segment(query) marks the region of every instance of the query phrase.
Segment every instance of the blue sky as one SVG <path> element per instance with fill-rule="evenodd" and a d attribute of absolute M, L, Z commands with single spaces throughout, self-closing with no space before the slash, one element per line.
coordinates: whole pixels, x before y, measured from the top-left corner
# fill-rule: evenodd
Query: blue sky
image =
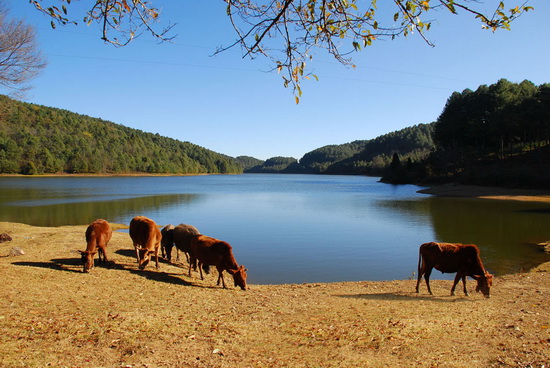
<path fill-rule="evenodd" d="M 162 18 L 177 24 L 173 33 L 178 35 L 173 43 L 159 44 L 146 34 L 121 49 L 102 43 L 97 25 L 70 25 L 52 30 L 48 20 L 24 0 L 10 3 L 12 16 L 22 18 L 37 28 L 39 45 L 49 64 L 40 76 L 32 81 L 33 88 L 24 96 L 23 101 L 65 109 L 196 144 L 232 156 L 246 155 L 262 159 L 278 156 L 301 158 L 305 153 L 328 144 L 339 144 L 371 138 L 420 123 L 428 123 L 436 120 L 452 92 L 494 83 L 503 77 L 515 83 L 526 79 L 538 84 L 550 82 L 550 33 L 547 28 L 550 0 L 529 0 L 535 10 L 523 15 L 512 24 L 512 31 L 484 31 L 478 22 L 465 15 L 457 16 L 441 11 L 434 13 L 435 20 L 427 36 L 436 46 L 431 48 L 419 37 L 411 36 L 394 40 L 380 40 L 352 57 L 357 68 L 346 68 L 320 50 L 311 63 L 310 71 L 319 76 L 319 81 L 303 81 L 301 102 L 296 106 L 291 89 L 284 89 L 279 74 L 267 72 L 271 66 L 263 59 L 243 60 L 239 47 L 212 57 L 217 46 L 230 44 L 234 39 L 223 0 L 181 1 L 155 1 L 156 5 L 163 8 Z M 72 2 L 69 12 L 80 18 L 77 7 L 84 2 Z M 499 1 L 487 0 L 482 8 L 492 9 Z M 507 0 L 507 8 L 523 2 Z"/>

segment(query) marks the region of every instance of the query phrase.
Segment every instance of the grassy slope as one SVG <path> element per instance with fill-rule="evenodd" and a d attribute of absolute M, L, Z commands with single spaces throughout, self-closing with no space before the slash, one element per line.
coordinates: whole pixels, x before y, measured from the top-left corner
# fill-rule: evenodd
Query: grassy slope
<path fill-rule="evenodd" d="M 45 228 L 9 223 L 0 223 L 0 233 L 10 233 L 15 240 L 0 244 L 0 255 L 5 256 L 14 245 L 23 248 L 26 255 L 0 258 L 0 275 L 4 284 L 0 291 L 0 367 L 62 367 L 356 367 L 360 366 L 381 367 L 392 366 L 413 367 L 539 367 L 550 364 L 550 275 L 546 272 L 497 277 L 490 300 L 479 295 L 449 297 L 450 282 L 433 281 L 434 296 L 429 296 L 423 283 L 420 295 L 414 294 L 415 281 L 359 282 L 292 285 L 252 285 L 248 291 L 237 289 L 224 290 L 215 286 L 215 275 L 208 276 L 204 281 L 184 275 L 184 269 L 163 262 L 160 271 L 150 268 L 138 271 L 128 233 L 115 232 L 107 253 L 114 263 L 109 267 L 97 267 L 89 274 L 82 274 L 77 249 L 84 249 L 84 226 Z"/>

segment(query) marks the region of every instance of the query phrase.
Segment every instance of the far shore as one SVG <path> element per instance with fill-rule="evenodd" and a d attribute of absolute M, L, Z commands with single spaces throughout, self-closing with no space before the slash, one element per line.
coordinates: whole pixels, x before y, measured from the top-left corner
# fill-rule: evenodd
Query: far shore
<path fill-rule="evenodd" d="M 18 177 L 31 178 L 54 177 L 165 177 L 188 176 L 193 176 L 216 175 L 239 175 L 236 173 L 231 173 L 227 174 L 223 173 L 194 173 L 190 174 L 180 173 L 156 173 L 152 174 L 148 173 L 81 173 L 77 174 L 67 173 L 43 174 L 30 175 L 18 174 L 12 174 L 0 173 L 0 177 Z"/>
<path fill-rule="evenodd" d="M 443 197 L 465 197 L 486 199 L 501 200 L 530 201 L 533 202 L 546 202 L 550 203 L 550 190 L 511 188 L 496 187 L 452 184 L 445 184 L 443 185 L 433 186 L 418 191 L 418 193 L 427 194 Z"/>

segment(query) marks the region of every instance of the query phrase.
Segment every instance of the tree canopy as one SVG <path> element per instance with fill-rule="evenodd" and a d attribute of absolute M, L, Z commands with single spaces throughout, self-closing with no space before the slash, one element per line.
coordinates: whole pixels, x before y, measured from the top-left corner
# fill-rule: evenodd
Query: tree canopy
<path fill-rule="evenodd" d="M 434 22 L 436 10 L 440 9 L 452 13 L 475 17 L 487 30 L 509 29 L 512 22 L 523 13 L 533 9 L 525 0 L 509 0 L 514 4 L 508 6 L 501 0 L 491 13 L 484 13 L 480 2 L 468 0 L 393 0 L 378 4 L 377 0 L 362 1 L 358 0 L 223 0 L 227 5 L 227 14 L 236 34 L 235 42 L 217 50 L 221 51 L 239 45 L 247 57 L 265 56 L 270 59 L 274 69 L 281 73 L 285 87 L 292 87 L 298 103 L 301 94 L 300 81 L 311 76 L 306 65 L 319 49 L 325 50 L 343 64 L 353 65 L 349 55 L 371 44 L 378 39 L 393 39 L 400 36 L 418 35 L 431 45 L 426 33 Z M 35 8 L 51 17 L 51 24 L 54 28 L 59 24 L 77 23 L 81 19 L 88 24 L 95 23 L 99 25 L 102 40 L 115 45 L 124 45 L 145 31 L 162 41 L 171 39 L 172 24 L 160 21 L 161 13 L 151 0 L 91 0 L 84 15 L 76 16 L 69 12 L 71 0 L 29 0 Z"/>
<path fill-rule="evenodd" d="M 527 80 L 520 83 L 513 83 L 502 78 L 497 83 L 490 85 L 481 85 L 474 91 L 467 89 L 462 92 L 454 92 L 448 99 L 443 111 L 437 120 L 434 136 L 440 155 L 445 155 L 444 161 L 458 169 L 471 162 L 485 157 L 504 158 L 525 150 L 529 150 L 550 144 L 550 84 L 545 84 L 538 86 Z"/>
<path fill-rule="evenodd" d="M 0 95 L 0 173 L 33 174 L 54 173 L 154 173 L 189 174 L 212 173 L 242 173 L 242 166 L 232 158 L 193 144 L 130 128 L 99 119 L 74 113 L 69 111 L 21 102 Z"/>

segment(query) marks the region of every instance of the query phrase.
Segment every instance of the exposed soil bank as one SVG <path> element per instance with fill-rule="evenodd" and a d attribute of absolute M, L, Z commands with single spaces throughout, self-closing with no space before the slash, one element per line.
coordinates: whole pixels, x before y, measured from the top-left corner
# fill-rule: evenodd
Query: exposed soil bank
<path fill-rule="evenodd" d="M 550 202 L 550 191 L 532 189 L 520 189 L 512 188 L 492 187 L 478 186 L 451 184 L 444 184 L 446 185 L 435 186 L 424 189 L 418 191 L 418 193 L 429 194 L 444 197 L 472 197 L 488 199 L 507 200 L 529 201 L 544 202 Z"/>

